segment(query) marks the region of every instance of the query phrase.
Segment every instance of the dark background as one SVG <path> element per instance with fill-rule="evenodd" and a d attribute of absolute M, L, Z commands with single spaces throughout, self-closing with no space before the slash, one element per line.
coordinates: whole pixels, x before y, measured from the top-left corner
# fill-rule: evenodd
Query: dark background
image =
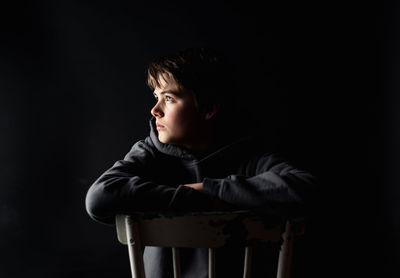
<path fill-rule="evenodd" d="M 277 142 L 283 153 L 319 177 L 321 190 L 316 216 L 309 228 L 309 232 L 299 244 L 299 256 L 295 257 L 296 277 L 357 277 L 367 274 L 379 277 L 399 277 L 399 194 L 400 137 L 399 88 L 399 35 L 398 6 L 392 1 L 359 2 L 351 1 L 274 1 L 261 4 L 250 1 L 226 4 L 204 1 L 193 2 L 77 1 L 4 1 L 0 6 L 1 49 L 0 66 L 0 277 L 130 277 L 127 250 L 117 242 L 114 228 L 96 223 L 89 218 L 84 207 L 85 194 L 93 181 L 117 160 L 123 157 L 133 143 L 147 135 L 149 112 L 154 100 L 145 85 L 145 69 L 150 60 L 160 54 L 185 47 L 208 44 L 224 49 L 235 62 L 241 78 L 237 78 L 243 116 L 271 142 Z"/>

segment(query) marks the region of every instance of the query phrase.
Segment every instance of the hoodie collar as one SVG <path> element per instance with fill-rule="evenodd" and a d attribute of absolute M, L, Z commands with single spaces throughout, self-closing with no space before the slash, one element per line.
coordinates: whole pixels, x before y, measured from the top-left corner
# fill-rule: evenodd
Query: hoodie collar
<path fill-rule="evenodd" d="M 187 160 L 202 160 L 214 155 L 218 153 L 223 153 L 229 150 L 236 149 L 240 152 L 243 151 L 243 144 L 248 145 L 248 141 L 251 140 L 251 136 L 235 140 L 229 144 L 225 141 L 225 144 L 216 145 L 216 146 L 208 151 L 204 152 L 194 152 L 184 147 L 176 145 L 170 144 L 166 144 L 159 141 L 158 136 L 158 132 L 156 128 L 155 119 L 156 118 L 152 117 L 149 122 L 150 126 L 150 138 L 155 147 L 162 153 L 172 156 Z M 220 142 L 224 142 L 221 139 Z"/>

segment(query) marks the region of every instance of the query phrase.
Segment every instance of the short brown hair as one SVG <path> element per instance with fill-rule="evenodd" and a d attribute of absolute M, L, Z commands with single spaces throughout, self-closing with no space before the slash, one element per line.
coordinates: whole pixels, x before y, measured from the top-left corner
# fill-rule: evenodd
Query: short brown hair
<path fill-rule="evenodd" d="M 229 73 L 226 62 L 221 54 L 214 49 L 206 47 L 199 47 L 197 48 L 190 48 L 175 52 L 171 54 L 154 59 L 150 64 L 147 70 L 147 85 L 152 89 L 160 86 L 160 76 L 165 74 L 179 85 L 195 93 L 200 109 L 210 109 L 213 104 L 220 104 L 226 90 L 225 85 L 230 82 L 226 80 Z"/>

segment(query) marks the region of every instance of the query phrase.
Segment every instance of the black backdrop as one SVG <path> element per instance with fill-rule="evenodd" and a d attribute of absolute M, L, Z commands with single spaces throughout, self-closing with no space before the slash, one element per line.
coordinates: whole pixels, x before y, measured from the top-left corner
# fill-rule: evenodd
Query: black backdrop
<path fill-rule="evenodd" d="M 1 50 L 0 56 L 0 277 L 130 277 L 126 248 L 117 242 L 114 228 L 101 225 L 88 218 L 84 206 L 85 194 L 91 183 L 115 161 L 122 158 L 134 142 L 147 136 L 149 113 L 153 100 L 145 84 L 145 69 L 148 62 L 157 55 L 185 47 L 208 44 L 224 49 L 235 62 L 240 77 L 237 81 L 241 92 L 241 114 L 271 142 L 277 142 L 284 153 L 320 177 L 321 193 L 315 219 L 307 235 L 299 245 L 300 254 L 295 261 L 297 277 L 347 277 L 373 274 L 379 277 L 398 277 L 400 272 L 396 267 L 399 243 L 399 174 L 396 170 L 399 160 L 400 119 L 397 75 L 400 63 L 398 55 L 398 7 L 391 1 L 360 2 L 278 1 L 260 4 L 250 1 L 234 4 L 199 1 L 137 3 L 133 1 L 62 1 L 8 2 L 0 5 Z"/>

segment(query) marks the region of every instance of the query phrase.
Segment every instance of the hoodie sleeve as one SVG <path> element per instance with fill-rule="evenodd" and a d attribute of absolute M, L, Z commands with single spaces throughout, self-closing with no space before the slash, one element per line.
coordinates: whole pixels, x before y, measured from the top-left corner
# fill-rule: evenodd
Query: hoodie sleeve
<path fill-rule="evenodd" d="M 256 174 L 251 176 L 239 175 L 231 175 L 225 178 L 219 179 L 204 178 L 203 183 L 204 192 L 210 195 L 218 198 L 230 204 L 241 207 L 248 208 L 270 208 L 272 207 L 280 209 L 285 208 L 302 208 L 309 204 L 315 191 L 315 178 L 308 172 L 297 169 L 281 158 L 272 154 L 266 154 L 252 160 L 246 165 L 247 173 L 252 172 Z"/>
<path fill-rule="evenodd" d="M 121 213 L 130 213 L 140 211 L 153 211 L 171 209 L 178 210 L 190 207 L 194 209 L 199 209 L 206 206 L 212 202 L 211 198 L 205 194 L 196 191 L 188 187 L 181 185 L 177 185 L 177 187 L 155 183 L 151 179 L 149 173 L 153 169 L 151 164 L 154 164 L 154 156 L 151 149 L 144 141 L 138 141 L 133 147 L 123 160 L 118 161 L 95 181 L 89 189 L 86 196 L 86 209 L 89 215 L 95 220 L 104 223 L 113 223 L 115 215 Z"/>

